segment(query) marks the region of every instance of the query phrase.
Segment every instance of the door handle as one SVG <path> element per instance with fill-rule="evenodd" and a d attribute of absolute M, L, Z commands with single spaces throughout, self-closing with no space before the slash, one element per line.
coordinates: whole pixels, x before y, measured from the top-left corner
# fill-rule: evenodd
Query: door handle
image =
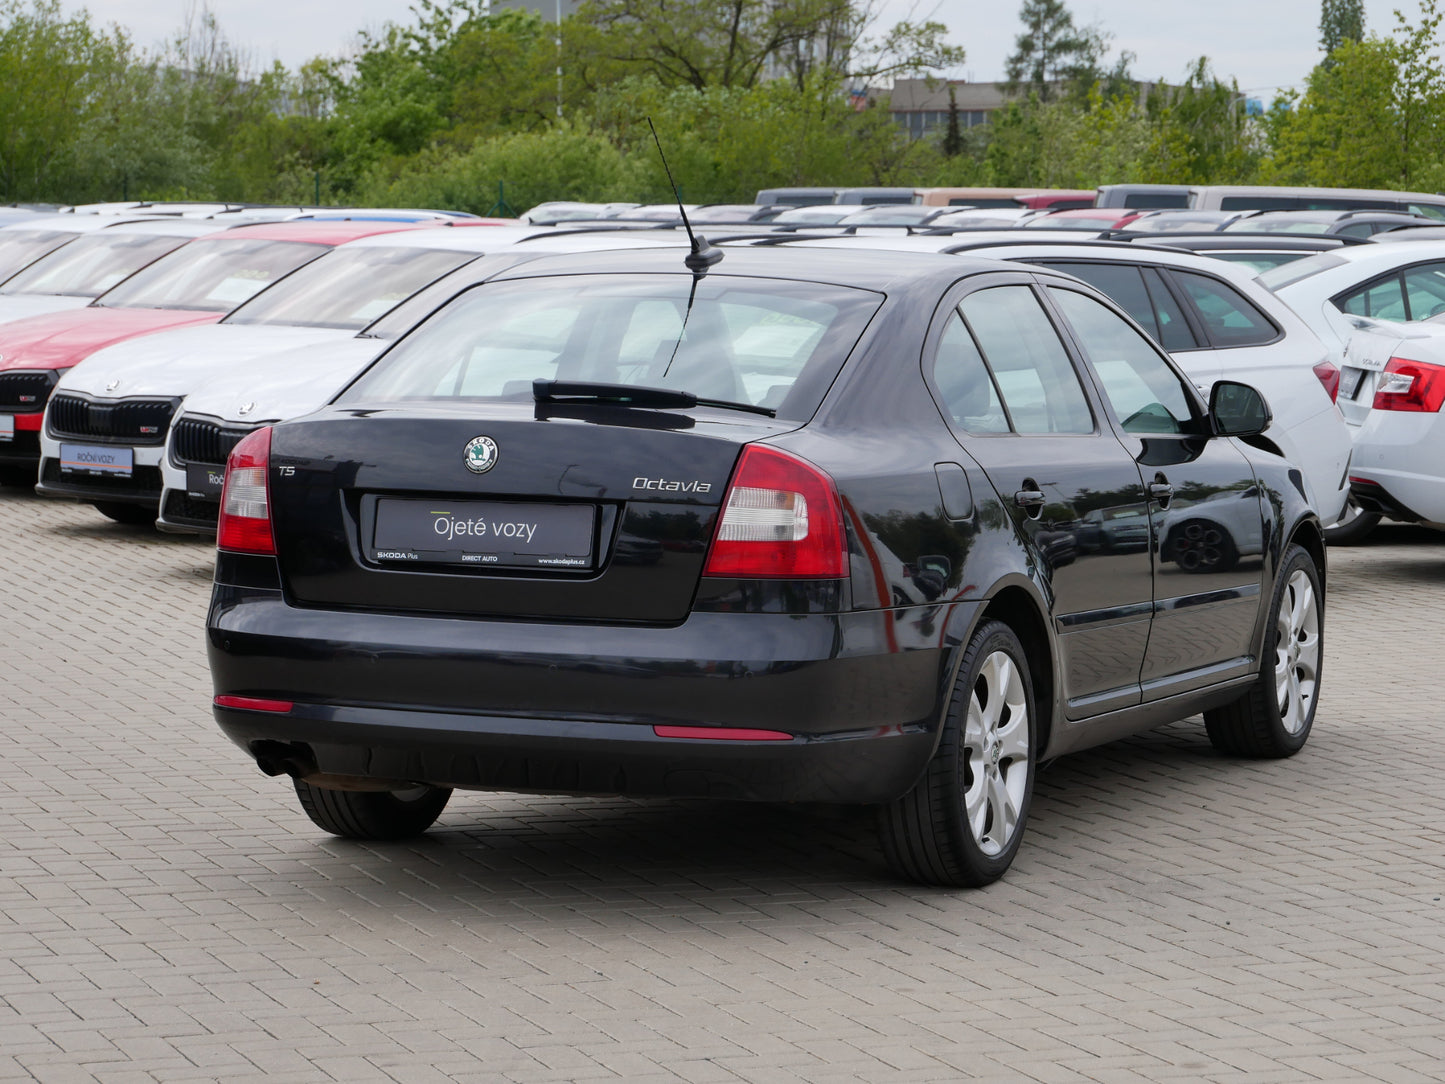
<path fill-rule="evenodd" d="M 1043 509 L 1045 501 L 1045 495 L 1040 489 L 1026 488 L 1016 492 L 1014 498 L 1017 505 L 1026 511 L 1029 517 L 1035 519 L 1039 518 Z M 1025 481 L 1025 485 L 1029 485 L 1033 481 L 1030 479 Z"/>
<path fill-rule="evenodd" d="M 1149 498 L 1159 504 L 1161 508 L 1167 509 L 1174 494 L 1174 489 L 1162 472 L 1157 472 L 1153 483 L 1148 486 Z"/>

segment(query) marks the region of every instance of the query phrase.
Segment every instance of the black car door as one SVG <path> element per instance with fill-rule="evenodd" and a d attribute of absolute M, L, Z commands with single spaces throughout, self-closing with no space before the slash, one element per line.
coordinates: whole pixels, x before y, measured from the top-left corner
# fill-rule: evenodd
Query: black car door
<path fill-rule="evenodd" d="M 925 356 L 925 373 L 961 447 L 982 468 L 1009 513 L 1053 608 L 1051 615 L 1061 648 L 1066 715 L 1077 718 L 1139 703 L 1139 676 L 1147 641 L 1152 605 L 1152 578 L 1146 498 L 1134 459 L 1100 415 L 1039 293 L 1028 277 L 1003 275 L 971 280 L 974 287 L 949 298 L 936 315 Z M 1108 543 L 1079 529 L 1087 513 L 1106 508 L 1113 531 Z"/>
<path fill-rule="evenodd" d="M 1148 339 L 1109 306 L 1078 289 L 1060 284 L 1047 287 L 1095 375 L 1122 443 L 1135 458 L 1149 493 L 1154 577 L 1153 618 L 1140 682 L 1147 701 L 1251 672 L 1258 664 L 1250 655 L 1264 573 L 1265 506 L 1249 462 L 1232 440 L 1209 436 L 1208 423 L 1186 380 Z"/>

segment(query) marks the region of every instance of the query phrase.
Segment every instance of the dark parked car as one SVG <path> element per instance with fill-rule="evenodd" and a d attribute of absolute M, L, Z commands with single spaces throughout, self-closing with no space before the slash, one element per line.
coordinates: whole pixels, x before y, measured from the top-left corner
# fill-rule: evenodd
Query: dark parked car
<path fill-rule="evenodd" d="M 429 828 L 455 788 L 875 804 L 886 857 L 899 874 L 929 883 L 978 886 L 1003 874 L 1021 842 L 1039 762 L 1203 711 L 1211 741 L 1228 754 L 1278 758 L 1301 749 L 1312 726 L 1321 664 L 1324 558 L 1320 527 L 1286 461 L 1233 439 L 1262 431 L 1269 411 L 1253 388 L 1221 381 L 1208 407 L 1170 359 L 1102 294 L 1063 273 L 953 255 L 733 247 L 715 264 L 684 248 L 537 258 L 462 292 L 386 352 L 325 410 L 250 433 L 230 455 L 222 501 L 209 645 L 218 724 L 269 775 L 290 774 L 304 811 L 323 829 L 350 838 L 397 839 Z M 1150 546 L 1079 547 L 1072 533 L 1092 507 L 1146 518 L 1156 539 L 1177 493 L 1185 503 L 1250 490 L 1259 552 L 1185 572 Z"/>

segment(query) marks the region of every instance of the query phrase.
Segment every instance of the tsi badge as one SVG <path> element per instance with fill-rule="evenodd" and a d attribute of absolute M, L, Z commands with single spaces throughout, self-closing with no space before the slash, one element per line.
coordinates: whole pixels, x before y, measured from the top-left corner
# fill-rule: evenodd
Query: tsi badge
<path fill-rule="evenodd" d="M 467 468 L 476 473 L 486 473 L 496 464 L 498 456 L 498 447 L 495 441 L 487 436 L 474 437 L 464 448 L 464 462 Z"/>

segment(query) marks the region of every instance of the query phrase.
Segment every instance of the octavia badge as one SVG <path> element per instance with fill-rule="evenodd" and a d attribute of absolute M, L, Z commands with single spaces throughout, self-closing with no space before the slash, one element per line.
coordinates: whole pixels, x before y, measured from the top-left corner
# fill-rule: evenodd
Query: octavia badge
<path fill-rule="evenodd" d="M 498 446 L 492 438 L 485 436 L 478 436 L 470 441 L 465 447 L 463 456 L 466 467 L 476 473 L 485 473 L 495 465 L 498 457 Z"/>

